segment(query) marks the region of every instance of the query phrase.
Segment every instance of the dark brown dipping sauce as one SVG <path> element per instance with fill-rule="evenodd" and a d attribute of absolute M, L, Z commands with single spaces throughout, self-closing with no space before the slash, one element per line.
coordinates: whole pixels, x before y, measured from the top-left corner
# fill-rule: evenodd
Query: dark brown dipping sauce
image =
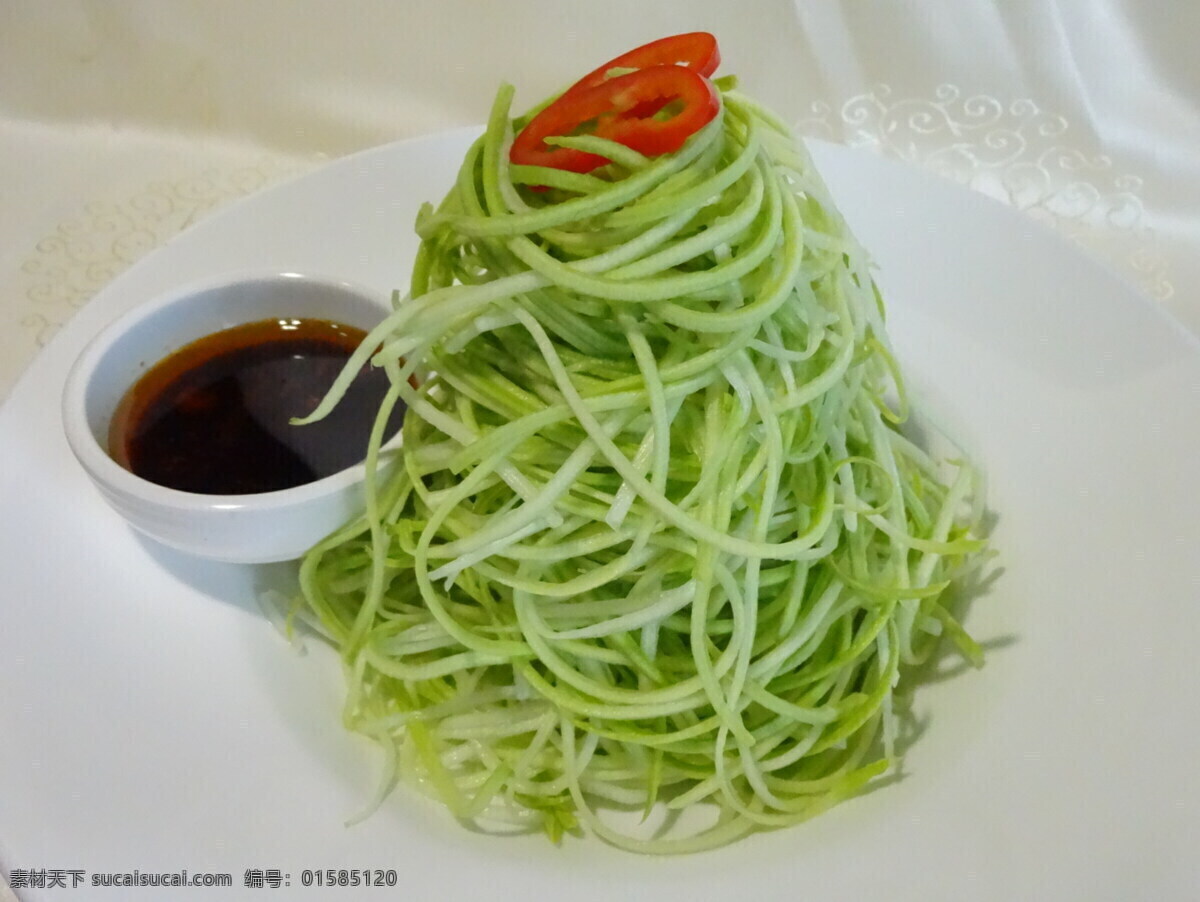
<path fill-rule="evenodd" d="M 305 416 L 315 408 L 366 333 L 357 328 L 319 319 L 271 319 L 243 325 L 209 335 L 180 349 L 152 367 L 127 392 L 114 415 L 109 436 L 110 453 L 118 463 L 144 479 L 174 489 L 203 494 L 246 494 L 268 492 L 299 486 L 333 474 L 362 461 L 380 404 L 390 385 L 386 373 L 366 365 L 343 398 L 325 419 L 305 426 L 290 425 L 290 418 Z M 399 401 L 388 422 L 386 437 L 394 436 L 402 423 L 405 407 Z"/>

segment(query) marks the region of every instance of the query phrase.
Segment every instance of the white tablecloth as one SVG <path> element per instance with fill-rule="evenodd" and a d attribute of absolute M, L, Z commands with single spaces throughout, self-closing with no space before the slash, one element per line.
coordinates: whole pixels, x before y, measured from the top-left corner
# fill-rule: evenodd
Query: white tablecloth
<path fill-rule="evenodd" d="M 392 140 L 483 120 L 501 79 L 518 86 L 518 104 L 534 102 L 605 59 L 649 38 L 703 28 L 720 37 L 725 71 L 739 74 L 744 88 L 796 122 L 802 133 L 864 147 L 931 168 L 1059 228 L 1191 328 L 1200 333 L 1200 65 L 1195 48 L 1200 6 L 1190 0 L 1061 0 L 884 2 L 873 0 L 703 0 L 692 2 L 533 0 L 345 3 L 334 0 L 215 0 L 202 4 L 177 0 L 55 0 L 8 0 L 0 6 L 0 399 L 35 353 L 78 308 L 133 261 L 220 205 L 338 156 Z"/>

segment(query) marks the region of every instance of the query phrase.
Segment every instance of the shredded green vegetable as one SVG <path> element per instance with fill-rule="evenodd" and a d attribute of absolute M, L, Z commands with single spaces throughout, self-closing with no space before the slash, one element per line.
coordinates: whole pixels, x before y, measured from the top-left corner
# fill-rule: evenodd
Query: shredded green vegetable
<path fill-rule="evenodd" d="M 370 359 L 393 378 L 368 460 L 367 513 L 309 552 L 302 565 L 303 597 L 344 656 L 349 685 L 345 723 L 384 745 L 390 765 L 379 799 L 390 790 L 392 768 L 440 798 L 456 817 L 544 828 L 553 840 L 582 826 L 618 846 L 646 852 L 690 852 L 811 817 L 895 768 L 905 678 L 946 634 L 973 663 L 979 651 L 948 610 L 950 584 L 979 559 L 981 494 L 970 466 L 936 461 L 901 432 L 907 406 L 866 255 L 845 227 L 805 151 L 776 118 L 733 90 L 724 90 L 720 114 L 675 153 L 652 159 L 590 135 L 557 140 L 606 155 L 613 163 L 588 175 L 509 164 L 511 89 L 505 86 L 442 205 L 421 210 L 411 293 L 369 337 L 314 417 L 324 416 L 357 368 Z M 711 813 L 704 827 L 689 833 L 638 835 L 637 817 L 662 808 Z M 388 467 L 378 445 L 390 406 L 407 402 L 402 447 Z M 632 828 L 620 829 L 608 812 L 634 811 Z"/>

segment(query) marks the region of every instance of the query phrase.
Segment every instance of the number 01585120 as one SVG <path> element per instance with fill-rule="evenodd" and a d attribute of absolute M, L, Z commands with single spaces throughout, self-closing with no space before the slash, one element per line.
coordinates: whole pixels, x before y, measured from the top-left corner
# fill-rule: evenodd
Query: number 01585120
<path fill-rule="evenodd" d="M 303 886 L 334 887 L 339 886 L 383 886 L 392 887 L 397 884 L 397 872 L 393 869 L 321 869 L 313 870 L 305 869 L 300 872 L 300 881 Z"/>

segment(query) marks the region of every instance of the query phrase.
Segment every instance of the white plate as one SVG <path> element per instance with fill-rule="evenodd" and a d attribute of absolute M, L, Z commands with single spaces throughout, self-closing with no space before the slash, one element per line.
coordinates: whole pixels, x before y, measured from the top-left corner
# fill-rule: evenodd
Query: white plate
<path fill-rule="evenodd" d="M 896 164 L 824 145 L 813 148 L 841 206 L 880 265 L 896 346 L 923 405 L 967 443 L 989 471 L 1004 575 L 970 610 L 969 628 L 994 645 L 985 668 L 924 688 L 918 698 L 928 726 L 909 754 L 904 778 L 796 828 L 757 836 L 725 850 L 685 859 L 657 860 L 621 853 L 590 839 L 552 847 L 539 837 L 503 839 L 469 833 L 435 805 L 402 788 L 367 822 L 343 827 L 371 793 L 379 759 L 370 743 L 341 729 L 342 674 L 323 648 L 297 656 L 256 611 L 255 589 L 288 578 L 288 569 L 216 565 L 190 560 L 139 539 L 105 507 L 68 453 L 57 417 L 63 375 L 89 334 L 120 312 L 180 282 L 251 267 L 330 272 L 382 289 L 406 284 L 416 206 L 448 187 L 469 134 L 461 131 L 363 153 L 254 198 L 200 224 L 136 266 L 88 305 L 34 363 L 0 415 L 0 861 L 7 869 L 70 868 L 92 872 L 225 871 L 234 877 L 221 899 L 263 896 L 242 886 L 246 869 L 280 869 L 299 898 L 304 868 L 395 868 L 400 890 L 338 888 L 331 898 L 500 899 L 722 898 L 1063 900 L 1194 898 L 1200 883 L 1200 805 L 1197 640 L 1200 634 L 1197 501 L 1200 497 L 1200 355 L 1195 341 L 1064 242 L 998 205 Z M 193 890 L 151 891 L 156 899 L 193 898 Z"/>

